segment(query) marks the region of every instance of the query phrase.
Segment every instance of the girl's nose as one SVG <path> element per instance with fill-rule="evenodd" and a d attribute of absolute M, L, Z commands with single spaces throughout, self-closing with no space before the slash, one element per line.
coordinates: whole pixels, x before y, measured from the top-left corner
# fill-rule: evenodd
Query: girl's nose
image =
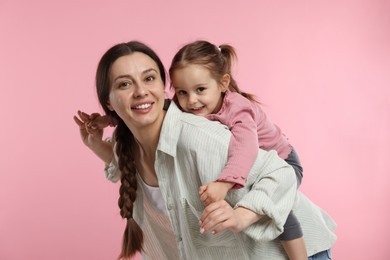
<path fill-rule="evenodd" d="M 197 102 L 197 98 L 195 94 L 189 94 L 189 95 L 188 99 L 190 104 L 195 104 Z"/>

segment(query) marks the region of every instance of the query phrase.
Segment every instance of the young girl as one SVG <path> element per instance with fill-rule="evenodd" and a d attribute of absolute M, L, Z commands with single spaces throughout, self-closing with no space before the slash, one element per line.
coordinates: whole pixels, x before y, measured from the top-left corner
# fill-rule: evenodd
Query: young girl
<path fill-rule="evenodd" d="M 244 186 L 248 174 L 257 155 L 259 147 L 265 150 L 276 150 L 279 156 L 294 168 L 297 179 L 297 186 L 301 184 L 302 174 L 302 168 L 297 154 L 279 128 L 270 121 L 252 95 L 241 92 L 231 74 L 231 65 L 235 58 L 236 54 L 233 47 L 228 45 L 222 45 L 218 47 L 206 41 L 197 41 L 183 46 L 174 57 L 169 72 L 172 86 L 175 91 L 174 99 L 183 111 L 206 117 L 211 120 L 216 120 L 227 126 L 233 134 L 229 146 L 229 159 L 219 178 L 214 182 L 201 186 L 199 190 L 201 200 L 206 205 L 224 199 L 230 189 L 238 189 Z M 291 259 L 303 259 L 307 257 L 300 225 L 294 214 L 291 212 L 284 226 L 284 233 L 279 237 L 285 250 Z"/>

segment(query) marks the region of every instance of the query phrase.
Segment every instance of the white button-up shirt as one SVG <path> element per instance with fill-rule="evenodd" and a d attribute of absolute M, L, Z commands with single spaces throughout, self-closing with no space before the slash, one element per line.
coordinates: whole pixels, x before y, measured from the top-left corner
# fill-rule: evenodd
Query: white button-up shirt
<path fill-rule="evenodd" d="M 228 147 L 231 134 L 226 127 L 218 122 L 213 122 L 199 116 L 181 112 L 176 105 L 172 102 L 165 116 L 156 153 L 155 170 L 158 178 L 159 186 L 168 214 L 162 214 L 145 195 L 145 191 L 140 182 L 134 207 L 134 218 L 144 231 L 145 241 L 143 259 L 221 259 L 225 260 L 250 259 L 288 259 L 277 237 L 283 232 L 283 226 L 291 208 L 301 223 L 309 256 L 321 251 L 331 248 L 337 238 L 333 232 L 336 225 L 332 219 L 321 209 L 296 190 L 296 179 L 293 169 L 273 151 L 259 150 L 257 159 L 250 172 L 245 187 L 229 191 L 226 200 L 234 207 L 244 207 L 264 216 L 261 220 L 253 224 L 243 231 L 236 233 L 226 230 L 215 235 L 208 233 L 200 234 L 199 217 L 204 208 L 199 198 L 198 190 L 201 185 L 216 180 L 228 160 Z M 112 181 L 116 181 L 120 179 L 115 156 L 112 163 L 105 169 L 106 177 Z"/>

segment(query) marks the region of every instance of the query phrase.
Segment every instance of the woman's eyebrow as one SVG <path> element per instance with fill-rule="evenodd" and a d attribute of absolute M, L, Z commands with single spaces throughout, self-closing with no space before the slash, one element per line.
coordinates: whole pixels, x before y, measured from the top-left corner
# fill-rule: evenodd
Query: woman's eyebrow
<path fill-rule="evenodd" d="M 117 81 L 118 79 L 125 78 L 130 78 L 132 77 L 128 74 L 123 74 L 125 75 L 120 75 L 115 78 L 114 78 L 113 82 Z"/>
<path fill-rule="evenodd" d="M 153 71 L 157 73 L 157 70 L 153 68 L 149 68 L 151 69 L 146 69 L 146 70 L 142 72 L 142 74 L 146 74 Z"/>
<path fill-rule="evenodd" d="M 115 78 L 114 77 L 113 83 L 117 81 L 118 79 L 125 78 L 131 78 L 133 77 L 129 74 L 122 74 L 124 75 L 120 75 Z M 157 70 L 153 68 L 149 68 L 151 69 L 147 69 L 142 72 L 142 75 L 146 74 L 150 72 L 152 72 L 152 71 L 157 73 Z"/>

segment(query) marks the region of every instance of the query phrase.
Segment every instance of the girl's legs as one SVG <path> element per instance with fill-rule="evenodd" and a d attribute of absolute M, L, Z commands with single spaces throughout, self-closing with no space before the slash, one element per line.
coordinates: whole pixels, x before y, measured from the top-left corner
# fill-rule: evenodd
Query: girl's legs
<path fill-rule="evenodd" d="M 290 260 L 305 260 L 308 258 L 307 255 L 305 244 L 302 231 L 300 224 L 298 220 L 292 211 L 288 214 L 288 217 L 284 226 L 284 231 L 279 237 L 280 241 Z"/>
<path fill-rule="evenodd" d="M 327 260 L 332 259 L 331 250 L 332 249 L 328 249 L 328 250 L 323 251 L 309 257 L 308 256 L 308 260 Z"/>
<path fill-rule="evenodd" d="M 292 149 L 290 153 L 286 159 L 285 160 L 288 164 L 292 166 L 295 172 L 297 180 L 297 187 L 299 187 L 302 181 L 303 175 L 303 168 L 301 164 L 300 160 L 297 153 L 294 148 L 295 147 L 291 147 Z"/>

